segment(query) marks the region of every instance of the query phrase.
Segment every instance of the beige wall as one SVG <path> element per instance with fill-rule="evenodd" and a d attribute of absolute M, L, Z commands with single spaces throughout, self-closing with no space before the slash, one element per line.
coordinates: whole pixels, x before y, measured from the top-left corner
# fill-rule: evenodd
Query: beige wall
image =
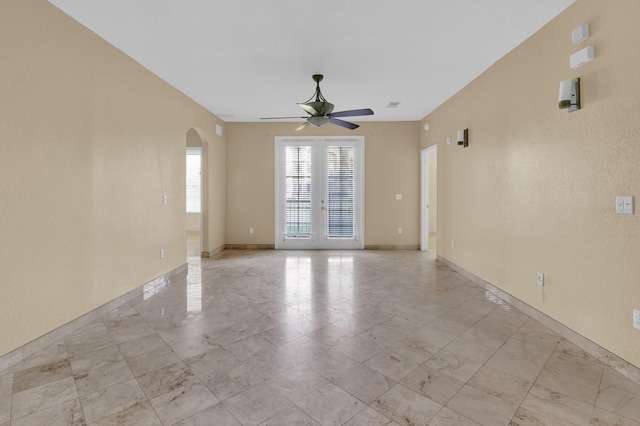
<path fill-rule="evenodd" d="M 308 128 L 303 132 L 295 132 L 296 123 L 227 123 L 227 244 L 274 244 L 274 141 L 276 136 L 308 135 L 336 136 L 345 134 L 365 137 L 365 246 L 378 245 L 419 245 L 419 170 L 420 164 L 418 122 L 363 122 L 358 130 L 352 131 L 329 125 L 318 128 Z M 395 193 L 403 194 L 402 201 L 395 201 Z M 403 235 L 397 235 L 397 227 L 403 227 Z M 254 234 L 249 234 L 249 227 L 254 227 Z"/>
<path fill-rule="evenodd" d="M 210 235 L 213 247 L 224 245 L 224 139 L 215 135 L 215 124 L 222 122 L 44 0 L 5 0 L 0 3 L 0 187 L 0 263 L 2 296 L 0 300 L 0 356 L 152 279 L 185 263 L 185 148 L 187 131 L 194 127 L 208 144 L 210 165 L 212 169 Z M 162 194 L 168 194 L 169 204 L 162 205 Z M 160 247 L 167 251 L 164 260 L 159 257 Z"/>
<path fill-rule="evenodd" d="M 635 365 L 640 367 L 640 330 L 632 329 L 632 308 L 640 309 L 640 216 L 616 216 L 614 202 L 616 194 L 640 196 L 640 81 L 639 28 L 640 3 L 635 0 L 608 1 L 580 0 L 421 122 L 430 124 L 430 132 L 421 132 L 421 147 L 438 143 L 439 221 L 439 254 L 515 296 Z M 557 102 L 559 80 L 581 77 L 583 109 L 573 113 L 558 109 Z M 568 65 L 569 55 L 591 43 L 595 48 L 596 60 L 573 71 Z M 571 44 L 571 30 L 583 23 L 591 24 L 591 38 L 580 46 Z M 455 130 L 469 127 L 470 141 L 467 149 L 444 143 L 447 136 L 455 137 Z M 545 287 L 536 286 L 536 273 L 545 272 Z"/>

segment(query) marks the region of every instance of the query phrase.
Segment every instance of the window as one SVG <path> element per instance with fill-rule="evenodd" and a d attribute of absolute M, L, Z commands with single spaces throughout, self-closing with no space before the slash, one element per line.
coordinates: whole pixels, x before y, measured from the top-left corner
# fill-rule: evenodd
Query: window
<path fill-rule="evenodd" d="M 187 148 L 186 155 L 186 213 L 201 213 L 201 148 Z"/>

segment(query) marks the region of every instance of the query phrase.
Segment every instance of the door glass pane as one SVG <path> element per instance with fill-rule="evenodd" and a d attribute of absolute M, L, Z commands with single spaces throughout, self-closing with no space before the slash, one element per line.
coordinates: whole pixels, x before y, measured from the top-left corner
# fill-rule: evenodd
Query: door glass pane
<path fill-rule="evenodd" d="M 286 238 L 311 238 L 312 229 L 311 224 L 311 146 L 287 146 L 285 149 L 285 191 L 286 195 L 285 218 L 285 234 Z"/>
<path fill-rule="evenodd" d="M 339 239 L 354 238 L 354 160 L 355 148 L 352 146 L 328 146 L 327 151 L 327 233 L 328 238 Z"/>

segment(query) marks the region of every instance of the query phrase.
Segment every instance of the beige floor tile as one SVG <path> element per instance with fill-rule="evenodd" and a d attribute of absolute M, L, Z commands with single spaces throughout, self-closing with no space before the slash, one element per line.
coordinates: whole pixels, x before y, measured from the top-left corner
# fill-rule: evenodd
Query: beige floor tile
<path fill-rule="evenodd" d="M 482 342 L 483 345 L 495 348 L 501 347 L 518 328 L 517 325 L 505 323 L 503 322 L 485 317 L 460 336 L 467 339 Z"/>
<path fill-rule="evenodd" d="M 522 403 L 532 385 L 532 383 L 526 381 L 512 376 L 492 368 L 485 365 L 467 382 L 471 386 L 507 401 L 518 405 Z"/>
<path fill-rule="evenodd" d="M 69 350 L 69 345 L 62 342 L 57 342 L 30 355 L 12 366 L 12 370 L 15 372 L 35 367 L 54 363 L 68 359 L 71 354 Z M 107 338 L 108 344 L 114 344 L 106 329 L 103 325 L 100 330 L 103 334 L 101 335 Z M 89 343 L 88 350 L 95 350 L 90 344 L 97 343 L 94 339 L 89 342 L 83 341 L 78 344 L 87 350 L 87 343 Z M 69 342 L 74 342 L 71 338 Z M 76 349 L 75 348 L 72 344 L 72 349 Z"/>
<path fill-rule="evenodd" d="M 134 377 L 126 362 L 123 360 L 108 364 L 103 364 L 96 368 L 93 368 L 82 373 L 76 374 L 74 377 L 78 395 L 81 396 L 109 387 L 116 384 L 128 381 L 134 378 Z"/>
<path fill-rule="evenodd" d="M 439 348 L 429 345 L 417 339 L 412 334 L 387 347 L 387 349 L 391 351 L 407 357 L 419 363 L 422 363 L 433 356 L 435 354 L 441 350 Z"/>
<path fill-rule="evenodd" d="M 460 337 L 459 337 L 447 345 L 444 349 L 452 353 L 482 364 L 486 362 L 496 351 L 496 349 L 483 345 L 482 343 Z"/>
<path fill-rule="evenodd" d="M 301 363 L 300 362 L 299 358 L 287 351 L 279 349 L 268 349 L 259 353 L 253 357 L 245 361 L 244 364 L 259 375 L 263 379 L 268 379 L 284 371 L 294 367 Z"/>
<path fill-rule="evenodd" d="M 405 377 L 412 371 L 416 369 L 420 364 L 420 363 L 410 358 L 388 350 L 381 352 L 364 363 L 367 366 L 396 381 L 399 381 Z"/>
<path fill-rule="evenodd" d="M 565 341 L 561 341 L 556 349 L 552 354 L 546 364 L 547 367 L 581 377 L 590 381 L 600 381 L 604 370 L 604 365 L 592 356 L 585 353 L 584 351 Z"/>
<path fill-rule="evenodd" d="M 478 426 L 479 424 L 445 407 L 443 407 L 433 419 L 429 422 L 429 426 Z"/>
<path fill-rule="evenodd" d="M 518 405 L 504 400 L 466 384 L 447 404 L 447 408 L 468 418 L 484 426 L 491 426 L 508 425 L 518 408 Z"/>
<path fill-rule="evenodd" d="M 414 391 L 442 405 L 444 405 L 463 387 L 465 383 L 454 378 L 422 365 L 412 372 L 401 381 L 401 384 Z"/>
<path fill-rule="evenodd" d="M 366 404 L 369 404 L 394 386 L 396 382 L 381 374 L 375 370 L 363 365 L 359 365 L 336 379 L 332 382 L 337 385 Z"/>
<path fill-rule="evenodd" d="M 85 422 L 80 403 L 78 399 L 74 399 L 34 413 L 20 418 L 15 419 L 10 423 L 14 426 L 54 425 L 83 425 Z"/>
<path fill-rule="evenodd" d="M 116 426 L 125 425 L 148 426 L 162 426 L 162 423 L 149 402 L 138 402 L 133 405 L 120 412 L 101 419 L 91 424 L 90 426 Z"/>
<path fill-rule="evenodd" d="M 43 410 L 68 401 L 77 399 L 78 397 L 73 377 L 69 377 L 32 388 L 19 392 L 13 394 L 11 413 L 12 419 L 17 419 Z"/>
<path fill-rule="evenodd" d="M 264 381 L 256 372 L 249 367 L 238 360 L 228 352 L 222 349 L 217 349 L 185 361 L 191 370 L 201 381 L 206 386 L 210 389 L 219 400 L 224 400 Z"/>
<path fill-rule="evenodd" d="M 304 364 L 315 372 L 329 380 L 333 380 L 340 376 L 354 367 L 359 364 L 350 358 L 335 351 L 324 350 L 313 354 L 310 359 L 306 360 Z"/>
<path fill-rule="evenodd" d="M 178 363 L 162 368 L 138 377 L 137 380 L 147 397 L 151 399 L 169 392 L 180 387 L 188 387 L 200 382 L 192 371 L 182 361 Z"/>
<path fill-rule="evenodd" d="M 589 424 L 593 410 L 593 406 L 573 399 L 558 393 L 549 390 L 538 385 L 534 385 L 522 404 L 521 407 L 562 424 L 579 426 Z"/>
<path fill-rule="evenodd" d="M 11 393 L 7 396 L 0 397 L 0 425 L 6 422 L 9 422 L 11 418 L 12 398 Z"/>
<path fill-rule="evenodd" d="M 593 381 L 568 373 L 556 370 L 552 368 L 545 367 L 542 370 L 535 383 L 535 384 L 549 389 L 590 405 L 594 405 L 597 398 L 600 381 Z"/>
<path fill-rule="evenodd" d="M 69 377 L 73 375 L 68 358 L 48 364 L 41 365 L 17 371 L 13 374 L 13 386 L 12 391 L 16 393 L 20 392 Z"/>
<path fill-rule="evenodd" d="M 295 402 L 297 406 L 319 423 L 324 426 L 333 425 L 339 425 L 344 423 L 366 407 L 363 403 L 332 383 L 327 383 L 320 386 L 311 388 Z"/>
<path fill-rule="evenodd" d="M 168 346 L 166 346 L 159 349 L 131 358 L 127 359 L 127 364 L 135 376 L 140 376 L 167 366 L 172 365 L 181 361 L 180 357 Z"/>
<path fill-rule="evenodd" d="M 70 358 L 70 364 L 74 375 L 80 374 L 96 368 L 100 368 L 102 365 L 109 364 L 124 360 L 123 354 L 120 351 L 117 346 L 114 345 L 107 348 L 78 355 Z"/>
<path fill-rule="evenodd" d="M 529 410 L 525 408 L 520 407 L 516 413 L 511 421 L 510 426 L 564 426 L 564 424 L 551 419 L 544 416 L 541 413 Z"/>
<path fill-rule="evenodd" d="M 624 417 L 620 416 L 616 414 L 596 407 L 593 412 L 590 424 L 590 426 L 608 426 L 612 425 L 621 426 L 640 426 L 640 422 Z"/>
<path fill-rule="evenodd" d="M 143 403 L 147 400 L 142 390 L 134 379 L 126 382 L 114 385 L 108 388 L 91 393 L 80 398 L 83 412 L 87 423 L 91 423 L 101 419 L 123 411 L 137 404 Z"/>
<path fill-rule="evenodd" d="M 457 338 L 457 336 L 452 334 L 446 333 L 436 329 L 428 324 L 426 326 L 418 330 L 414 333 L 409 336 L 409 338 L 412 338 L 428 347 L 443 348 Z"/>
<path fill-rule="evenodd" d="M 341 340 L 335 347 L 335 350 L 360 363 L 363 363 L 385 349 L 384 346 L 367 339 L 365 339 L 357 336 Z"/>
<path fill-rule="evenodd" d="M 332 324 L 348 332 L 353 336 L 355 336 L 373 327 L 377 324 L 367 321 L 359 317 L 355 316 L 351 316 Z"/>
<path fill-rule="evenodd" d="M 377 411 L 370 407 L 366 407 L 366 408 L 357 414 L 348 421 L 344 426 L 397 426 L 398 424 L 394 422 Z"/>
<path fill-rule="evenodd" d="M 272 417 L 278 413 L 292 406 L 291 403 L 268 384 L 260 384 L 245 391 L 223 402 L 223 404 L 242 425 L 257 425 Z"/>
<path fill-rule="evenodd" d="M 329 381 L 304 365 L 299 365 L 278 375 L 270 379 L 268 383 L 291 401 L 295 402 L 301 398 L 312 388 L 316 388 L 329 383 Z"/>
<path fill-rule="evenodd" d="M 441 405 L 401 385 L 397 385 L 374 401 L 371 405 L 375 409 L 396 422 L 401 425 L 426 424 L 433 418 L 442 407 Z"/>
<path fill-rule="evenodd" d="M 369 329 L 358 335 L 359 337 L 364 338 L 376 343 L 384 346 L 391 345 L 400 340 L 405 336 L 397 334 L 394 330 L 383 325 L 378 325 L 374 327 Z"/>
<path fill-rule="evenodd" d="M 264 352 L 274 350 L 278 347 L 257 336 L 252 336 L 233 343 L 225 348 L 241 361 L 244 361 Z"/>
<path fill-rule="evenodd" d="M 463 357 L 454 354 L 445 350 L 442 350 L 426 361 L 423 365 L 431 369 L 450 376 L 460 381 L 465 382 L 469 380 L 480 368 L 481 364 Z"/>
<path fill-rule="evenodd" d="M 241 425 L 225 407 L 221 402 L 188 418 L 176 424 L 176 426 L 237 426 Z"/>
<path fill-rule="evenodd" d="M 293 405 L 289 405 L 272 417 L 259 424 L 259 426 L 319 426 L 319 424 L 297 407 Z"/>
<path fill-rule="evenodd" d="M 166 348 L 167 344 L 163 338 L 158 334 L 150 334 L 152 335 L 145 336 L 122 343 L 118 347 L 120 353 L 127 359 L 133 358 L 161 349 Z"/>
<path fill-rule="evenodd" d="M 167 393 L 165 393 L 150 400 L 152 406 L 163 423 L 172 425 L 191 416 L 215 405 L 220 401 L 203 385 L 199 383 L 187 382 L 185 385 L 172 389 Z"/>

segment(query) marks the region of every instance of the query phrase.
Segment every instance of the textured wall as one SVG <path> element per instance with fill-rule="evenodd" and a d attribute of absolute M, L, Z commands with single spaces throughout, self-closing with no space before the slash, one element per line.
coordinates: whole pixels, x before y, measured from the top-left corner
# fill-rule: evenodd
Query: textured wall
<path fill-rule="evenodd" d="M 208 140 L 211 161 L 217 171 L 217 189 L 212 189 L 212 201 L 217 207 L 212 219 L 213 247 L 224 244 L 224 168 L 224 140 L 215 135 L 215 123 L 223 123 L 44 0 L 3 0 L 0 4 L 0 169 L 0 263 L 2 296 L 0 300 L 0 356 L 148 281 L 185 263 L 185 148 L 187 131 L 194 126 Z M 162 194 L 168 194 L 169 204 L 162 205 Z M 159 259 L 159 248 L 165 248 L 166 258 Z"/>
<path fill-rule="evenodd" d="M 640 367 L 640 330 L 632 329 L 632 308 L 640 309 L 640 216 L 616 216 L 615 195 L 640 195 L 640 81 L 639 28 L 640 2 L 633 0 L 608 1 L 580 0 L 540 31 L 501 60 L 420 123 L 430 123 L 430 132 L 421 132 L 421 147 L 438 143 L 439 221 L 438 254 L 510 293 L 635 365 Z M 583 109 L 570 114 L 557 108 L 559 80 L 581 77 Z M 568 63 L 569 55 L 590 44 L 595 47 L 596 59 L 582 68 L 571 70 Z M 469 127 L 470 145 L 466 149 L 445 143 L 446 137 L 465 127 Z M 590 23 L 592 37 L 578 47 L 571 42 L 571 30 L 583 23 Z M 537 271 L 545 273 L 545 287 L 536 286 Z"/>
<path fill-rule="evenodd" d="M 365 245 L 419 245 L 419 172 L 420 164 L 418 122 L 362 122 L 360 129 L 349 131 L 336 126 L 328 125 L 321 128 L 308 128 L 302 133 L 294 133 L 297 123 L 227 123 L 227 230 L 226 239 L 228 244 L 274 244 L 274 180 L 274 136 L 308 135 L 337 136 L 346 134 L 365 137 Z M 395 201 L 395 193 L 403 193 L 403 201 Z M 397 235 L 397 227 L 403 227 L 403 235 Z M 249 234 L 249 227 L 254 227 L 254 234 Z"/>

